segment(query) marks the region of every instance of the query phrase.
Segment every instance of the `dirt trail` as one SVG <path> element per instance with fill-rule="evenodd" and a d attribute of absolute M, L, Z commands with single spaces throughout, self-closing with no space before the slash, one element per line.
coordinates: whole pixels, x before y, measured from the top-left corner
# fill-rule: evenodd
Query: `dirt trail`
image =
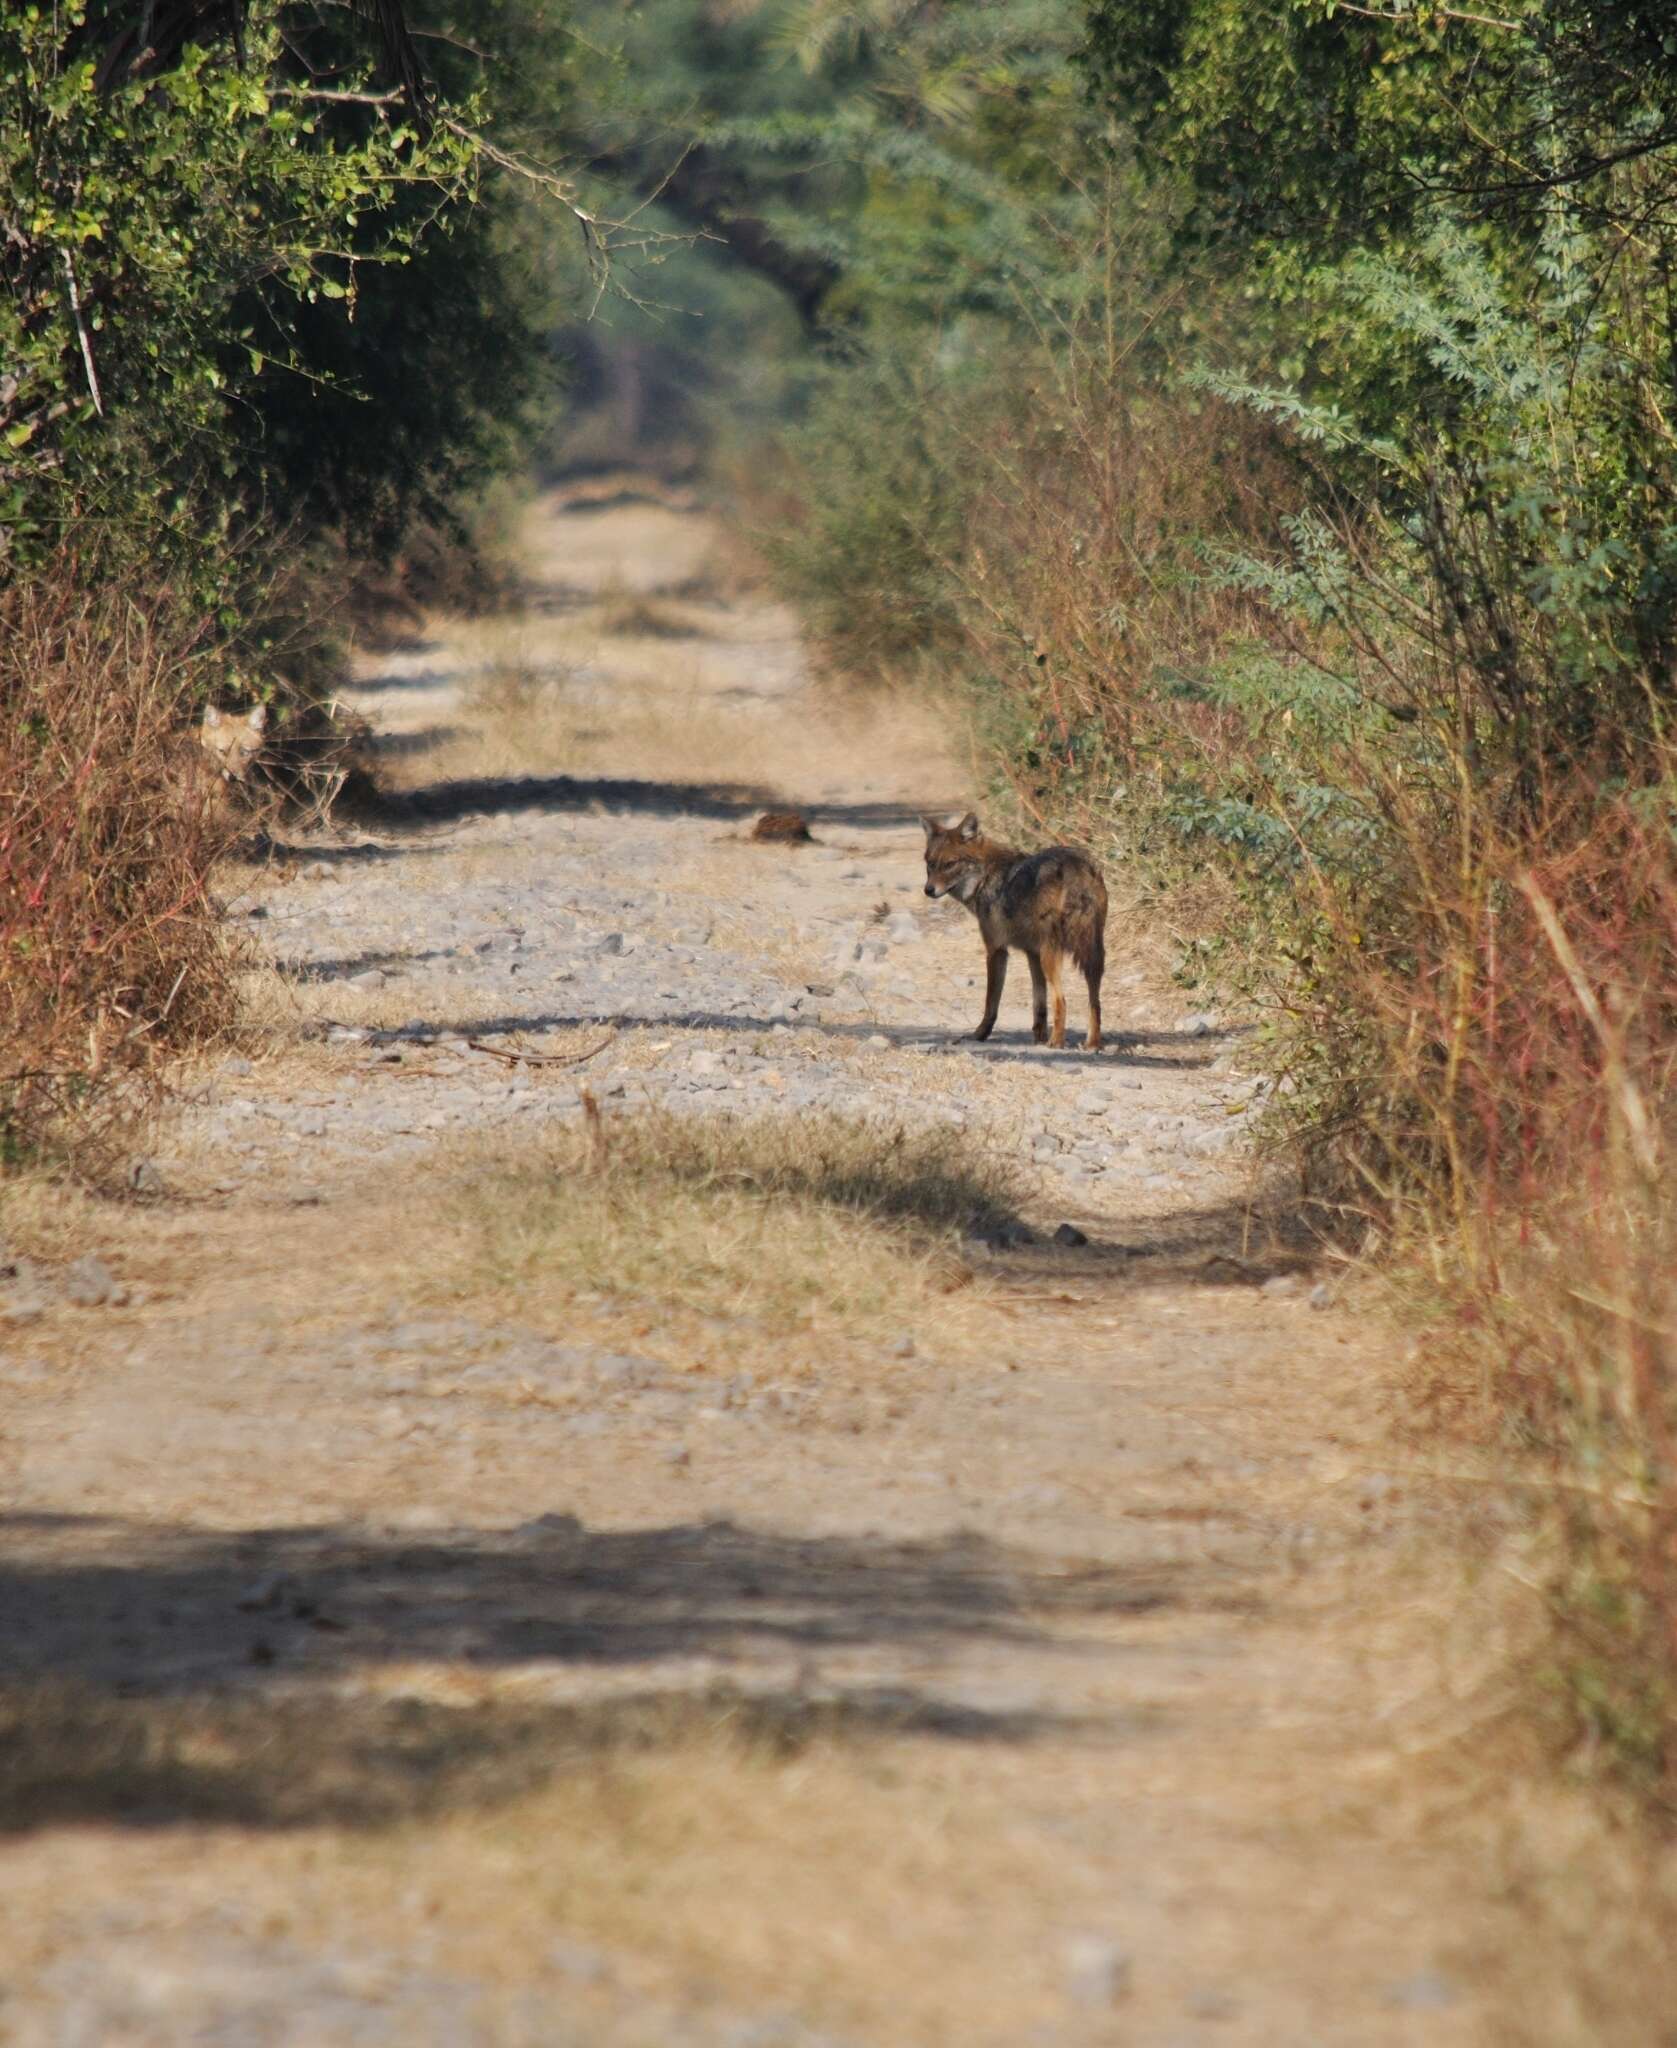
<path fill-rule="evenodd" d="M 1493 1658 L 1453 1581 L 1428 1585 L 1431 1503 L 1392 1474 L 1376 1411 L 1384 1339 L 1246 1223 L 1238 1135 L 1251 1098 L 1232 1037 L 1160 981 L 1143 935 L 1113 925 L 1106 1057 L 1035 1049 L 1020 984 L 989 1047 L 959 1042 L 980 1008 L 980 948 L 964 914 L 921 896 L 916 811 L 969 796 L 931 721 L 893 705 L 833 706 L 812 681 L 787 616 L 720 583 L 704 518 L 637 502 L 573 512 L 548 503 L 532 519 L 529 609 L 485 627 L 448 623 L 364 668 L 357 694 L 414 806 L 408 825 L 311 842 L 289 866 L 244 875 L 234 905 L 268 957 L 279 1050 L 207 1068 L 156 1155 L 166 1194 L 109 1248 L 130 1300 L 48 1310 L 4 1336 L 8 1559 L 0 1578 L 0 1676 L 25 1688 L 25 1765 L 41 1782 L 0 1851 L 9 2042 L 920 2044 L 1441 2044 L 1499 2039 L 1512 1976 L 1542 1969 L 1437 1764 Z M 966 1248 L 977 1279 L 932 1321 L 767 1337 L 749 1318 L 588 1293 L 532 1313 L 452 1279 L 451 1173 L 579 1118 L 578 1077 L 608 1112 L 846 1113 L 964 1133 L 1025 1163 L 1030 1243 Z M 804 808 L 817 843 L 776 850 L 744 836 L 767 801 Z M 575 1068 L 509 1061 L 480 1046 L 583 1056 Z"/>

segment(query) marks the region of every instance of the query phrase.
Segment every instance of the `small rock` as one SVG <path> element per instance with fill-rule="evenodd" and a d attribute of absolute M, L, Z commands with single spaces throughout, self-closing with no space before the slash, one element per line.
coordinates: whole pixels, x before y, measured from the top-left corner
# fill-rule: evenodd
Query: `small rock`
<path fill-rule="evenodd" d="M 420 1533 L 445 1529 L 453 1526 L 452 1518 L 443 1510 L 435 1506 L 420 1504 L 391 1510 L 380 1517 L 382 1524 L 394 1533 Z"/>
<path fill-rule="evenodd" d="M 891 1042 L 885 1035 L 875 1033 L 868 1036 L 864 1042 L 866 1046 L 876 1049 L 887 1049 Z"/>
<path fill-rule="evenodd" d="M 1070 1248 L 1085 1246 L 1088 1242 L 1087 1235 L 1069 1222 L 1062 1222 L 1053 1233 L 1053 1242 L 1057 1245 Z"/>
<path fill-rule="evenodd" d="M 242 1056 L 233 1056 L 223 1061 L 221 1071 L 225 1076 L 242 1078 L 250 1075 L 253 1071 L 253 1063 L 249 1058 Z"/>
<path fill-rule="evenodd" d="M 386 978 L 382 970 L 375 967 L 370 967 L 347 977 L 347 987 L 366 990 L 376 989 L 382 986 Z"/>
<path fill-rule="evenodd" d="M 258 1578 L 238 1596 L 235 1605 L 242 1612 L 269 1612 L 295 1605 L 301 1596 L 301 1590 L 294 1578 L 285 1573 L 271 1573 Z"/>
<path fill-rule="evenodd" d="M 1282 1298 L 1298 1294 L 1300 1283 L 1297 1276 L 1292 1274 L 1280 1274 L 1272 1276 L 1263 1282 L 1260 1291 L 1266 1296 Z"/>
<path fill-rule="evenodd" d="M 1459 2002 L 1460 1992 L 1453 1982 L 1439 1971 L 1427 1969 L 1387 1986 L 1383 1993 L 1383 2002 L 1394 2009 L 1409 2011 L 1434 2011 L 1446 2009 Z"/>
<path fill-rule="evenodd" d="M 319 1112 L 309 1112 L 299 1118 L 296 1127 L 299 1135 L 313 1137 L 325 1136 L 328 1126 L 326 1116 Z"/>
<path fill-rule="evenodd" d="M 1320 1311 L 1329 1309 L 1333 1304 L 1333 1293 L 1326 1282 L 1319 1282 L 1312 1288 L 1308 1297 L 1308 1302 L 1311 1309 Z"/>
<path fill-rule="evenodd" d="M 9 1384 L 27 1386 L 48 1384 L 52 1377 L 52 1369 L 44 1358 L 15 1359 L 0 1359 L 0 1368 Z"/>
<path fill-rule="evenodd" d="M 1094 1090 L 1083 1090 L 1075 1099 L 1076 1108 L 1085 1115 L 1103 1116 L 1109 1113 L 1111 1104 L 1106 1095 Z"/>
<path fill-rule="evenodd" d="M 559 1973 L 577 1983 L 598 1984 L 609 1980 L 612 1975 L 612 1965 L 604 1953 L 585 1944 L 561 1938 L 551 1943 L 548 1951 L 550 1963 Z"/>
<path fill-rule="evenodd" d="M 1127 1950 L 1117 1942 L 1103 1936 L 1084 1936 L 1070 1941 L 1065 1945 L 1066 1988 L 1069 1996 L 1078 2004 L 1093 2008 L 1110 2007 L 1124 1998 L 1132 1987 L 1132 1960 Z"/>
<path fill-rule="evenodd" d="M 131 1163 L 128 1174 L 129 1187 L 136 1193 L 151 1196 L 161 1195 L 164 1191 L 163 1177 L 155 1162 L 148 1158 L 141 1158 Z"/>
<path fill-rule="evenodd" d="M 75 1305 L 90 1307 L 110 1303 L 119 1306 L 126 1298 L 126 1293 L 105 1262 L 97 1254 L 87 1253 L 75 1260 L 65 1271 L 63 1285 L 67 1299 Z"/>
<path fill-rule="evenodd" d="M 1187 1035 L 1194 1038 L 1202 1038 L 1211 1035 L 1217 1028 L 1216 1019 L 1209 1013 L 1197 1013 L 1184 1018 L 1180 1028 Z"/>
<path fill-rule="evenodd" d="M 332 878 L 333 869 L 330 864 L 323 860 L 318 859 L 303 866 L 299 872 L 304 879 L 323 880 Z"/>
<path fill-rule="evenodd" d="M 510 1532 L 512 1537 L 531 1542 L 549 1542 L 557 1538 L 578 1538 L 585 1534 L 585 1526 L 576 1515 L 564 1512 L 550 1512 L 518 1525 Z"/>

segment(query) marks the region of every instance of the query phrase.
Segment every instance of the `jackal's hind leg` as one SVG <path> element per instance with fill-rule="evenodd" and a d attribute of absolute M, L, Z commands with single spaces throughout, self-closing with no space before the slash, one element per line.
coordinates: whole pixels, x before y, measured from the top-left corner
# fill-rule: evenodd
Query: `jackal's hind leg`
<path fill-rule="evenodd" d="M 1026 956 L 1032 983 L 1032 1034 L 1036 1042 L 1043 1043 L 1048 1037 L 1047 1003 L 1047 986 L 1040 955 L 1034 951 L 1027 951 Z"/>
<path fill-rule="evenodd" d="M 1063 1047 L 1065 1040 L 1066 1002 L 1062 981 L 1064 956 L 1056 950 L 1044 948 L 1041 954 L 1042 968 L 1052 1000 L 1052 1024 L 1047 1041 L 1050 1047 L 1057 1048 Z"/>
<path fill-rule="evenodd" d="M 1104 946 L 1098 940 L 1094 952 L 1083 968 L 1088 991 L 1089 1021 L 1086 1049 L 1096 1051 L 1102 1050 L 1101 984 L 1105 967 Z"/>

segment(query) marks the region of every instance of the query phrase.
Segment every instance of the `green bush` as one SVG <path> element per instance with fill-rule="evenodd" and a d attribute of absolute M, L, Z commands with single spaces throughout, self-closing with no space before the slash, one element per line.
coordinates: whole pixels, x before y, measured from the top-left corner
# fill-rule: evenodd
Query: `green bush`
<path fill-rule="evenodd" d="M 800 609 L 812 633 L 832 659 L 853 675 L 867 675 L 922 654 L 952 649 L 958 638 L 960 596 L 957 579 L 966 509 L 980 478 L 959 432 L 960 380 L 938 373 L 934 365 L 867 359 L 820 375 L 805 423 L 787 438 L 795 511 L 791 523 L 757 537 L 780 588 Z"/>

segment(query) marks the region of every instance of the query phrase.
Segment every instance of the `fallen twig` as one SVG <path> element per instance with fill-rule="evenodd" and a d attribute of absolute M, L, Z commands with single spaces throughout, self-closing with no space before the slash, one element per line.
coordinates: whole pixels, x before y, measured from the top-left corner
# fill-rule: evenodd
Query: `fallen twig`
<path fill-rule="evenodd" d="M 537 1066 L 573 1066 L 590 1060 L 614 1041 L 617 1034 L 613 1028 L 594 1045 L 579 1052 L 566 1054 L 550 1054 L 497 1047 L 478 1039 L 468 1038 L 465 1042 L 468 1047 L 509 1064 L 527 1064 Z"/>

